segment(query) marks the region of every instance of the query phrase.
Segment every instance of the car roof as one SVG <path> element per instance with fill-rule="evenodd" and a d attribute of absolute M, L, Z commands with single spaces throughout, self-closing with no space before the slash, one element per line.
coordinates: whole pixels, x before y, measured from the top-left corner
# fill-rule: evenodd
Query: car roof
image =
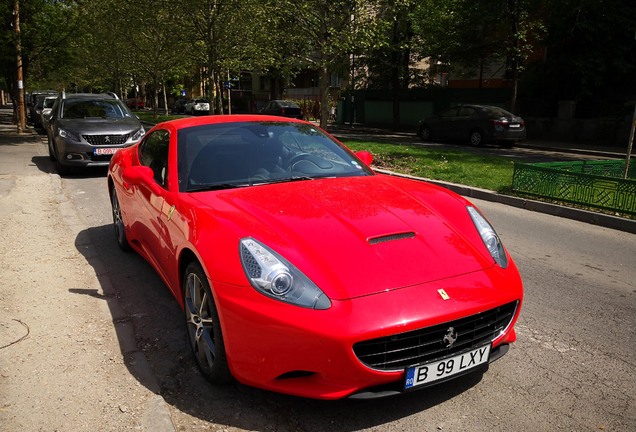
<path fill-rule="evenodd" d="M 118 100 L 119 98 L 113 93 L 73 93 L 69 94 L 67 93 L 61 95 L 62 99 L 78 99 L 82 98 L 91 99 L 103 99 Z"/>

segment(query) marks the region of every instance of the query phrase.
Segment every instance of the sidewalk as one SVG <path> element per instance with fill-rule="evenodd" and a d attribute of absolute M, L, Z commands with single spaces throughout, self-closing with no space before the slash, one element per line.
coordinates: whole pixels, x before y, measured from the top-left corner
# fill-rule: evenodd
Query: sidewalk
<path fill-rule="evenodd" d="M 39 135 L 37 131 L 31 126 L 27 125 L 26 129 L 22 133 L 18 133 L 17 125 L 13 124 L 12 106 L 0 107 L 0 144 L 18 141 L 18 142 L 32 140 L 45 135 Z"/>

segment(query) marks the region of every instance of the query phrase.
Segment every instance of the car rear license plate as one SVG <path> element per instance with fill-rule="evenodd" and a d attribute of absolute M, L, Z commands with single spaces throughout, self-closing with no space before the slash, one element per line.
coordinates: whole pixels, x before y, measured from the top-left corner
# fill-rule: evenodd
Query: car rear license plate
<path fill-rule="evenodd" d="M 95 148 L 94 150 L 94 154 L 97 155 L 112 155 L 120 148 Z"/>
<path fill-rule="evenodd" d="M 510 123 L 509 128 L 519 128 L 520 126 L 520 124 L 511 124 Z"/>
<path fill-rule="evenodd" d="M 476 349 L 457 355 L 406 369 L 405 378 L 405 389 L 407 390 L 417 386 L 428 384 L 471 370 L 488 363 L 491 345 L 487 345 Z"/>

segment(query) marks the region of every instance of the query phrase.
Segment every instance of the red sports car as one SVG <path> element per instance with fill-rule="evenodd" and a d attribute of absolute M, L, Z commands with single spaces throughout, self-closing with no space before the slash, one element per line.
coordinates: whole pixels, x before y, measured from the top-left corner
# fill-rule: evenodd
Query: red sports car
<path fill-rule="evenodd" d="M 523 295 L 522 282 L 516 266 L 488 221 L 473 204 L 448 190 L 420 181 L 375 173 L 370 167 L 371 155 L 363 151 L 355 154 L 317 126 L 300 120 L 257 115 L 184 118 L 158 124 L 137 144 L 115 153 L 107 176 L 118 246 L 138 252 L 153 266 L 184 309 L 188 338 L 201 372 L 214 384 L 236 379 L 241 383 L 283 393 L 321 399 L 383 396 L 427 387 L 469 372 L 482 373 L 490 363 L 503 355 L 516 337 L 513 326 L 518 317 Z"/>

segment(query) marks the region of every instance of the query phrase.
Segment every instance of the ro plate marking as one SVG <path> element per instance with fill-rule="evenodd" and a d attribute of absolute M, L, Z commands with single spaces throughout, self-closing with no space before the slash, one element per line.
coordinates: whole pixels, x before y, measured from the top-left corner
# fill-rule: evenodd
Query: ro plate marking
<path fill-rule="evenodd" d="M 425 384 L 429 384 L 434 382 L 475 368 L 488 362 L 491 346 L 487 345 L 462 354 L 440 360 L 417 366 L 412 367 L 407 369 L 405 375 L 405 389 L 408 389 Z"/>

